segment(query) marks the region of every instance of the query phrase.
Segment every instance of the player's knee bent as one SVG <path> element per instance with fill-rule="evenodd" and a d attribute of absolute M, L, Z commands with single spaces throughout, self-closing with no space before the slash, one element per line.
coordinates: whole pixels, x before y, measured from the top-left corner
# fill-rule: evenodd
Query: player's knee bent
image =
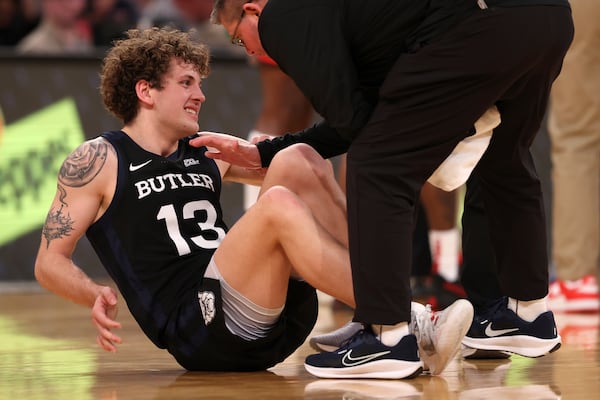
<path fill-rule="evenodd" d="M 271 163 L 270 169 L 277 169 L 289 179 L 298 179 L 304 181 L 310 177 L 315 176 L 321 179 L 328 175 L 333 174 L 333 167 L 330 161 L 324 160 L 310 145 L 299 143 L 286 148 L 276 154 Z"/>
<path fill-rule="evenodd" d="M 284 221 L 290 218 L 297 218 L 299 212 L 304 212 L 305 206 L 297 195 L 289 189 L 281 185 L 277 185 L 271 187 L 265 191 L 257 201 L 257 206 L 259 206 L 263 213 L 263 217 L 272 219 L 271 223 L 276 224 L 280 221 Z"/>
<path fill-rule="evenodd" d="M 262 195 L 259 199 L 263 204 L 265 206 L 276 208 L 282 207 L 288 203 L 293 203 L 297 201 L 297 197 L 291 190 L 286 187 L 282 185 L 276 185 L 267 189 Z"/>

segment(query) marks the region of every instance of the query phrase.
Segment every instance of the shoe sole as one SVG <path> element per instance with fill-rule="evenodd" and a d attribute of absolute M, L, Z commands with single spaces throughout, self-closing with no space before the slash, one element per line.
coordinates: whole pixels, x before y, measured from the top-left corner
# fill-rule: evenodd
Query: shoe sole
<path fill-rule="evenodd" d="M 430 355 L 419 345 L 420 356 L 424 364 L 428 366 L 430 374 L 435 375 L 441 374 L 448 364 L 456 355 L 459 352 L 462 341 L 469 329 L 473 320 L 474 311 L 473 307 L 469 301 L 463 299 L 459 299 L 443 311 L 442 320 L 438 321 L 435 330 L 436 336 L 433 341 L 435 347 L 434 352 Z"/>
<path fill-rule="evenodd" d="M 467 347 L 479 350 L 496 351 L 512 353 L 527 357 L 534 358 L 543 356 L 553 352 L 559 349 L 561 345 L 561 336 L 554 339 L 541 339 L 530 336 L 522 335 L 509 336 L 492 338 L 480 338 L 476 339 L 465 336 L 461 343 Z"/>
<path fill-rule="evenodd" d="M 410 379 L 420 375 L 423 369 L 423 363 L 419 361 L 385 360 L 378 360 L 369 362 L 358 366 L 338 368 L 327 368 L 311 366 L 305 363 L 304 366 L 308 373 L 321 378 L 341 378 L 380 379 Z"/>
<path fill-rule="evenodd" d="M 493 350 L 486 350 L 471 348 L 464 346 L 461 352 L 464 359 L 491 359 L 489 360 L 498 359 L 507 359 L 511 357 L 512 353 L 507 352 L 503 351 Z"/>

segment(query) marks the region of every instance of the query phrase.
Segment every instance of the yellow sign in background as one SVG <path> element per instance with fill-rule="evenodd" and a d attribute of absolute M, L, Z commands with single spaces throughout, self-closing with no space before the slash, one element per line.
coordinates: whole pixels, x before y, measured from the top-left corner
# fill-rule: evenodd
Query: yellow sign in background
<path fill-rule="evenodd" d="M 44 222 L 56 189 L 56 180 L 58 171 L 65 157 L 85 139 L 80 123 L 74 99 L 66 98 L 0 129 L 0 247 L 33 230 L 40 229 Z"/>

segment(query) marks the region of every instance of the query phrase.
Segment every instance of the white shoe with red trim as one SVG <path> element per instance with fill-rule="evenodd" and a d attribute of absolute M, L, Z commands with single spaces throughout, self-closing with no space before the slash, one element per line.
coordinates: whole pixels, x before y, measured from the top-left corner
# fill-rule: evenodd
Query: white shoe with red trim
<path fill-rule="evenodd" d="M 595 276 L 591 275 L 587 275 L 582 278 L 572 281 L 557 280 L 550 284 L 548 298 L 548 306 L 552 311 L 575 312 L 588 312 L 600 310 L 600 301 L 598 285 Z"/>

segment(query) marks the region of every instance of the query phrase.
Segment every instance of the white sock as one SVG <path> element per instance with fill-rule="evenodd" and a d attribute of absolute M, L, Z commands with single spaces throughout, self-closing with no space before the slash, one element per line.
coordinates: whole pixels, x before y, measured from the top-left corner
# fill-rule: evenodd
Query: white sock
<path fill-rule="evenodd" d="M 431 251 L 432 261 L 434 266 L 435 272 L 447 281 L 452 282 L 458 281 L 459 277 L 459 240 L 460 236 L 457 228 L 446 230 L 430 230 L 428 235 L 429 237 L 429 244 Z"/>
<path fill-rule="evenodd" d="M 256 201 L 258 197 L 260 190 L 260 186 L 250 185 L 243 185 L 243 200 L 244 210 L 248 210 Z M 253 130 L 248 133 L 247 138 L 248 141 L 251 141 L 253 138 L 266 135 L 266 134 L 256 130 Z"/>
<path fill-rule="evenodd" d="M 243 184 L 243 200 L 244 210 L 246 211 L 253 205 L 254 205 L 258 197 L 260 190 L 260 186 L 251 185 Z"/>
<path fill-rule="evenodd" d="M 531 322 L 535 320 L 539 315 L 547 311 L 548 311 L 547 304 L 547 297 L 530 301 L 523 301 L 508 297 L 508 308 L 513 311 L 521 318 L 526 321 Z"/>
<path fill-rule="evenodd" d="M 372 325 L 373 331 L 379 340 L 385 345 L 389 347 L 395 346 L 405 336 L 409 334 L 409 329 L 408 322 L 403 322 L 393 325 Z"/>

